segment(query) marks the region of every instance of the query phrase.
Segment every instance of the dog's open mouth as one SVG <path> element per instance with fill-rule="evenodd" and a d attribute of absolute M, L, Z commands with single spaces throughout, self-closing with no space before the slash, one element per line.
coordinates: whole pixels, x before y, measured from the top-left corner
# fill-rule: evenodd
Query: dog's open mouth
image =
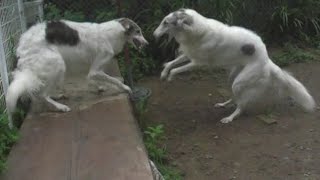
<path fill-rule="evenodd" d="M 138 39 L 134 39 L 132 40 L 136 48 L 140 50 L 143 48 L 143 43 L 141 43 Z"/>

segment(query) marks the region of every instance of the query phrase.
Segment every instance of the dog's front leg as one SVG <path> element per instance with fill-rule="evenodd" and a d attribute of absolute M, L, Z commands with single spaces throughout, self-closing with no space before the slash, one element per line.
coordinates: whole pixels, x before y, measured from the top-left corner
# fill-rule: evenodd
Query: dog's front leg
<path fill-rule="evenodd" d="M 129 93 L 130 95 L 132 92 L 132 91 L 130 87 L 122 83 L 119 79 L 112 77 L 108 75 L 102 71 L 91 71 L 88 76 L 89 76 L 90 79 L 95 80 L 105 80 L 123 89 Z"/>
<path fill-rule="evenodd" d="M 226 106 L 231 103 L 232 103 L 232 101 L 234 100 L 230 99 L 226 101 L 221 103 L 217 103 L 213 106 L 217 108 L 222 108 Z"/>
<path fill-rule="evenodd" d="M 65 112 L 69 112 L 71 109 L 67 106 L 58 102 L 57 102 L 48 96 L 44 96 L 44 98 L 47 102 L 51 104 L 60 111 Z"/>
<path fill-rule="evenodd" d="M 171 69 L 175 66 L 179 64 L 190 60 L 184 55 L 180 55 L 180 56 L 173 60 L 164 64 L 164 68 L 162 72 L 161 71 L 161 75 L 160 79 L 163 80 L 166 78 L 167 78 L 168 75 Z"/>
<path fill-rule="evenodd" d="M 182 66 L 172 69 L 169 74 L 168 81 L 172 81 L 173 77 L 178 74 L 184 72 L 189 71 L 195 68 L 197 65 L 191 61 L 191 62 Z"/>
<path fill-rule="evenodd" d="M 112 60 L 113 56 L 113 53 L 109 53 L 105 56 L 101 56 L 103 55 L 98 56 L 94 61 L 90 69 L 88 76 L 88 78 L 95 81 L 104 80 L 109 82 L 123 89 L 129 93 L 131 94 L 132 92 L 130 87 L 122 83 L 119 79 L 112 77 L 104 72 L 103 70 L 105 66 L 109 64 Z"/>
<path fill-rule="evenodd" d="M 222 119 L 221 120 L 220 122 L 224 123 L 228 123 L 232 122 L 234 118 L 240 115 L 242 111 L 240 107 L 238 106 L 234 112 L 230 115 L 229 116 Z"/>

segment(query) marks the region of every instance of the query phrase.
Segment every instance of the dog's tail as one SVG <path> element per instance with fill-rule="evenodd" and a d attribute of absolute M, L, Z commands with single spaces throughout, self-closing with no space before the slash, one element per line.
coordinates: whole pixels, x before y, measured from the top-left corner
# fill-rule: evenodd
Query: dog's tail
<path fill-rule="evenodd" d="M 6 101 L 7 109 L 9 113 L 13 113 L 16 107 L 17 100 L 23 95 L 31 95 L 38 90 L 39 90 L 42 85 L 42 83 L 36 75 L 30 71 L 15 71 L 13 75 L 13 80 L 9 86 L 7 92 L 6 97 Z"/>
<path fill-rule="evenodd" d="M 311 112 L 315 110 L 316 106 L 316 104 L 313 98 L 309 93 L 307 89 L 297 80 L 291 75 L 287 72 L 283 70 L 276 65 L 274 63 L 274 67 L 272 72 L 275 78 L 282 86 L 283 84 L 285 88 L 289 94 L 288 95 L 295 100 L 298 104 L 302 106 L 305 111 Z"/>

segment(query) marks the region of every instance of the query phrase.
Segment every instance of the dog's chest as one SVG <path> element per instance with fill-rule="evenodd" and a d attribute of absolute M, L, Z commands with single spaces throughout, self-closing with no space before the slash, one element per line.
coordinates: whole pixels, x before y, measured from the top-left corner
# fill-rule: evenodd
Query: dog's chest
<path fill-rule="evenodd" d="M 210 59 L 210 54 L 211 54 L 209 49 L 201 45 L 196 44 L 192 44 L 192 45 L 185 46 L 181 46 L 181 49 L 184 53 L 190 60 L 195 61 L 198 63 L 208 63 L 209 60 L 213 58 L 211 57 Z"/>

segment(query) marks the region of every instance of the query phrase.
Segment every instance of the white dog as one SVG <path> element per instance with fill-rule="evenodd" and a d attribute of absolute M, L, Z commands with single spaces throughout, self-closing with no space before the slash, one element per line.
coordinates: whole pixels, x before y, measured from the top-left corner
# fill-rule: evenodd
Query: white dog
<path fill-rule="evenodd" d="M 59 85 L 63 82 L 66 69 L 66 64 L 73 64 L 76 68 L 79 63 L 89 64 L 90 68 L 88 75 L 89 80 L 96 81 L 106 81 L 116 85 L 131 93 L 131 89 L 119 80 L 108 75 L 103 71 L 106 65 L 110 63 L 114 56 L 121 52 L 126 42 L 132 43 L 137 48 L 141 49 L 147 42 L 143 36 L 140 27 L 130 19 L 122 18 L 99 24 L 93 23 L 80 23 L 64 20 L 47 22 L 38 24 L 32 27 L 21 36 L 17 50 L 18 63 L 17 67 L 13 73 L 13 80 L 8 89 L 6 97 L 6 101 L 8 109 L 11 114 L 15 109 L 16 103 L 19 97 L 23 95 L 30 95 L 43 98 L 59 110 L 65 112 L 70 111 L 70 108 L 53 100 L 50 96 L 55 87 Z"/>
<path fill-rule="evenodd" d="M 158 38 L 164 34 L 167 34 L 172 37 L 179 43 L 182 54 L 176 59 L 165 64 L 164 69 L 161 74 L 161 79 L 167 79 L 171 81 L 175 75 L 195 68 L 201 66 L 220 66 L 232 68 L 230 76 L 233 82 L 232 85 L 233 98 L 223 103 L 219 103 L 214 106 L 219 107 L 223 107 L 233 101 L 237 104 L 236 110 L 229 116 L 222 119 L 221 122 L 226 123 L 230 122 L 237 116 L 247 108 L 248 104 L 254 102 L 271 88 L 283 93 L 285 93 L 291 97 L 307 111 L 313 111 L 315 108 L 315 101 L 302 84 L 286 72 L 282 70 L 270 60 L 265 45 L 259 36 L 249 30 L 239 27 L 226 25 L 216 20 L 207 18 L 203 16 L 191 9 L 181 9 L 166 16 L 154 32 L 154 36 Z M 180 67 L 174 68 L 175 65 L 188 62 Z"/>

